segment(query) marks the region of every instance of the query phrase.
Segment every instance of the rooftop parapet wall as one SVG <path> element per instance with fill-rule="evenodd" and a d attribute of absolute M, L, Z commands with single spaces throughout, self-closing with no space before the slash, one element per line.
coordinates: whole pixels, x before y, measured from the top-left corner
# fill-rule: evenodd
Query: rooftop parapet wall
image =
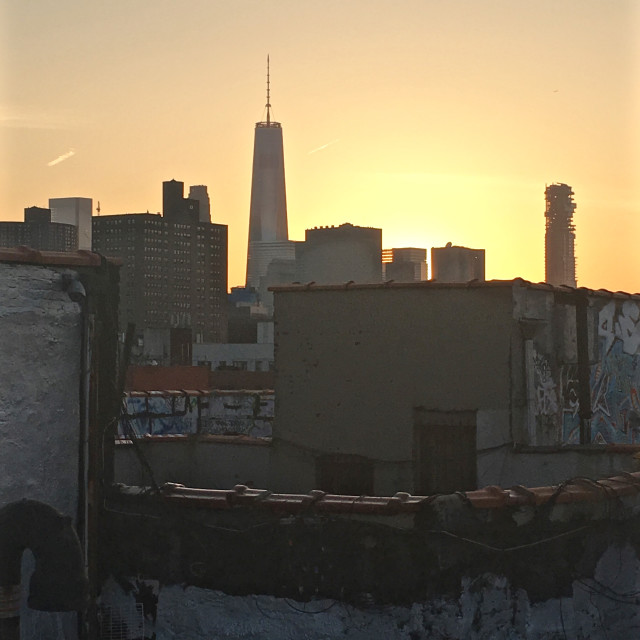
<path fill-rule="evenodd" d="M 515 487 L 507 490 L 497 487 L 451 495 L 420 497 L 401 493 L 390 497 L 344 496 L 312 492 L 308 494 L 277 494 L 240 486 L 228 491 L 208 491 L 167 484 L 155 497 L 143 488 L 120 488 L 109 504 L 110 514 L 103 551 L 106 569 L 117 577 L 137 575 L 158 580 L 164 585 L 192 584 L 230 594 L 267 594 L 304 600 L 326 597 L 348 602 L 378 604 L 420 602 L 425 598 L 457 597 L 462 583 L 489 574 L 506 577 L 514 591 L 521 588 L 532 603 L 569 594 L 575 580 L 593 580 L 599 559 L 612 544 L 639 549 L 637 510 L 640 505 L 640 474 L 629 474 L 595 482 L 579 478 L 554 486 L 535 488 Z"/>

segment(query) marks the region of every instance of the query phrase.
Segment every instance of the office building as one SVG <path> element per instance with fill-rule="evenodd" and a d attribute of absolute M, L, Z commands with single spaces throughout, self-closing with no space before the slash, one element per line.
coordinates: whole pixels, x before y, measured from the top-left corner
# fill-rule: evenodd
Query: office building
<path fill-rule="evenodd" d="M 454 246 L 450 242 L 444 247 L 431 249 L 432 279 L 442 282 L 467 282 L 473 280 L 485 281 L 485 249 L 471 249 L 466 247 Z"/>
<path fill-rule="evenodd" d="M 199 222 L 211 222 L 210 201 L 206 185 L 195 185 L 190 187 L 189 195 L 189 199 L 199 201 Z"/>
<path fill-rule="evenodd" d="M 295 243 L 296 261 L 296 280 L 300 282 L 313 282 L 325 284 L 351 282 L 364 283 L 372 283 L 381 282 L 382 276 L 382 229 L 361 227 L 346 223 L 339 226 L 321 227 L 305 230 L 305 242 Z"/>
<path fill-rule="evenodd" d="M 0 222 L 0 246 L 7 247 L 27 246 L 33 249 L 44 251 L 74 251 L 78 249 L 78 230 L 76 225 L 51 222 L 51 210 L 47 208 L 35 207 L 24 208 L 24 222 Z"/>
<path fill-rule="evenodd" d="M 77 197 L 66 197 L 62 198 L 49 198 L 49 207 L 51 211 L 51 221 L 57 223 L 61 223 L 74 225 L 78 231 L 78 248 L 91 251 L 92 245 L 92 213 L 93 207 L 91 198 Z"/>
<path fill-rule="evenodd" d="M 398 248 L 386 249 L 382 251 L 382 256 L 383 276 L 385 281 L 408 282 L 422 281 L 427 279 L 427 272 L 426 249 L 420 248 L 407 247 L 405 248 Z"/>
<path fill-rule="evenodd" d="M 281 124 L 271 119 L 269 62 L 267 59 L 267 89 L 266 120 L 256 123 L 255 127 L 248 246 L 246 280 L 246 287 L 260 287 L 260 278 L 265 275 L 270 262 L 274 259 L 293 259 L 295 249 L 288 239 L 288 230 L 282 129 Z"/>
<path fill-rule="evenodd" d="M 576 287 L 575 234 L 575 227 L 572 219 L 576 206 L 572 198 L 574 193 L 568 184 L 559 183 L 547 186 L 545 190 L 545 215 L 546 221 L 545 244 L 545 282 L 556 285 L 564 285 Z"/>
<path fill-rule="evenodd" d="M 123 331 L 129 322 L 135 323 L 137 336 L 166 336 L 173 332 L 176 341 L 185 342 L 183 329 L 190 330 L 193 342 L 224 342 L 226 338 L 227 260 L 227 226 L 208 222 L 200 222 L 198 201 L 182 196 L 183 183 L 174 180 L 163 183 L 163 214 L 128 214 L 97 217 L 93 218 L 94 250 L 107 256 L 122 258 L 120 305 L 120 326 Z M 162 358 L 163 352 L 153 354 Z M 167 347 L 164 356 L 172 351 Z"/>

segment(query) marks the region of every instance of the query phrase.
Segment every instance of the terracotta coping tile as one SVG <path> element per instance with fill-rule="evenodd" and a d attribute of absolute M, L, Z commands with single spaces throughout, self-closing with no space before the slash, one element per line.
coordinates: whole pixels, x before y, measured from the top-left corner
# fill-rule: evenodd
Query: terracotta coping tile
<path fill-rule="evenodd" d="M 304 494 L 282 493 L 275 494 L 263 489 L 255 489 L 240 484 L 229 490 L 203 489 L 168 483 L 161 488 L 163 499 L 186 506 L 227 509 L 235 505 L 265 508 L 273 512 L 296 514 L 310 509 L 319 513 L 340 513 L 393 515 L 403 513 L 414 513 L 420 510 L 424 504 L 436 500 L 438 496 L 415 496 L 402 492 L 389 496 L 363 496 L 330 494 L 317 490 Z M 474 508 L 491 509 L 543 504 L 552 499 L 558 504 L 585 502 L 596 502 L 640 493 L 640 473 L 626 473 L 597 481 L 581 478 L 572 479 L 561 485 L 529 488 L 518 485 L 510 489 L 492 486 L 462 494 Z"/>

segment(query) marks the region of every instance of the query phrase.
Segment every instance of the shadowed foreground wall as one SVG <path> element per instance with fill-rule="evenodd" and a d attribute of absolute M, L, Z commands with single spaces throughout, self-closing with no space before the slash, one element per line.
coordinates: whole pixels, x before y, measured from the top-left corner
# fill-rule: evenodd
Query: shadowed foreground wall
<path fill-rule="evenodd" d="M 355 496 L 279 495 L 238 488 L 237 492 L 214 492 L 166 487 L 158 497 L 137 489 L 121 488 L 109 503 L 108 526 L 103 539 L 103 605 L 134 599 L 145 604 L 150 629 L 155 625 L 159 638 L 198 638 L 233 632 L 232 638 L 327 638 L 346 633 L 355 638 L 489 638 L 543 639 L 565 630 L 572 638 L 628 638 L 640 621 L 636 600 L 639 585 L 638 478 L 633 474 L 597 483 L 577 479 L 554 488 L 502 491 L 498 488 L 429 498 L 360 499 Z M 219 610 L 221 600 L 227 610 L 247 613 L 244 625 Z M 269 629 L 280 620 L 281 630 L 257 633 L 260 615 Z M 109 576 L 126 590 L 128 597 L 113 585 Z"/>
<path fill-rule="evenodd" d="M 0 352 L 2 359 L 0 370 L 0 507 L 25 498 L 40 501 L 75 519 L 78 494 L 79 386 L 80 377 L 81 319 L 80 307 L 63 290 L 60 271 L 41 266 L 0 263 L 0 289 L 3 293 L 0 308 Z M 59 638 L 63 627 L 73 627 L 75 613 L 51 614 L 22 609 L 22 638 Z M 23 577 L 23 591 L 28 591 L 28 586 Z"/>

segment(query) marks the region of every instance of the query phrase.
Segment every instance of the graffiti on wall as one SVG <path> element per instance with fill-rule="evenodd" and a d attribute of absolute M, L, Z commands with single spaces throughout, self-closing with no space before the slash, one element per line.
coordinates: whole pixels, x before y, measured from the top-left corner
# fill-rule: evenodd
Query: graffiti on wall
<path fill-rule="evenodd" d="M 553 417 L 558 413 L 558 395 L 556 389 L 556 384 L 553 378 L 551 367 L 545 355 L 535 352 L 533 361 L 534 367 L 534 378 L 536 406 L 536 415 L 540 416 Z"/>
<path fill-rule="evenodd" d="M 125 400 L 125 411 L 120 423 L 119 433 L 125 435 L 124 420 L 128 420 L 129 425 L 137 436 L 152 435 L 193 434 L 197 433 L 198 417 L 198 397 L 185 395 L 179 396 L 170 395 L 162 396 L 156 395 L 152 396 L 127 396 Z"/>
<path fill-rule="evenodd" d="M 611 300 L 600 309 L 598 319 L 599 361 L 591 366 L 590 377 L 591 405 L 593 415 L 591 419 L 591 442 L 600 443 L 640 444 L 640 305 L 636 302 Z M 575 365 L 564 366 L 562 375 L 563 405 L 563 441 L 569 443 L 579 443 L 579 422 L 577 394 L 577 375 Z"/>
<path fill-rule="evenodd" d="M 134 433 L 139 437 L 147 435 L 188 435 L 197 434 L 220 435 L 248 435 L 254 437 L 270 437 L 272 433 L 272 424 L 274 412 L 274 401 L 273 392 L 235 392 L 213 391 L 208 394 L 199 396 L 185 394 L 177 395 L 173 393 L 146 395 L 128 395 L 125 399 L 125 410 L 120 422 L 119 433 L 122 438 L 126 435 L 125 420 L 129 424 Z"/>

